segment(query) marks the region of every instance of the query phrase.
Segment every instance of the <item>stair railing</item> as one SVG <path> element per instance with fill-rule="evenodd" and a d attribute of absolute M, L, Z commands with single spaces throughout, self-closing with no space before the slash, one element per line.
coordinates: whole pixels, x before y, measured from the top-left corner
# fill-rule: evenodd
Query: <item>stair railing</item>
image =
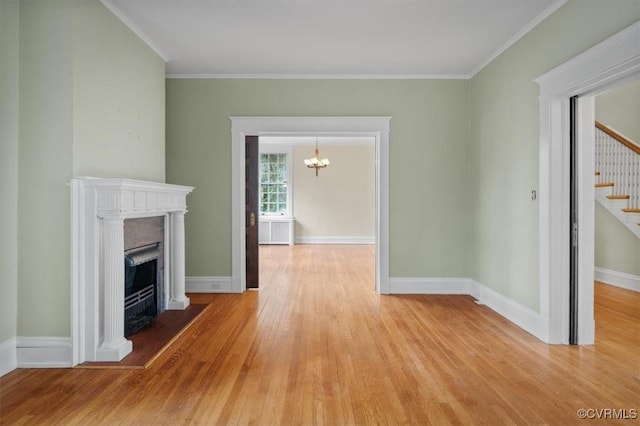
<path fill-rule="evenodd" d="M 628 209 L 640 209 L 640 146 L 614 130 L 597 121 L 595 122 L 596 160 L 595 166 L 597 174 L 596 183 L 602 184 L 613 183 L 612 195 L 620 197 L 629 196 Z"/>

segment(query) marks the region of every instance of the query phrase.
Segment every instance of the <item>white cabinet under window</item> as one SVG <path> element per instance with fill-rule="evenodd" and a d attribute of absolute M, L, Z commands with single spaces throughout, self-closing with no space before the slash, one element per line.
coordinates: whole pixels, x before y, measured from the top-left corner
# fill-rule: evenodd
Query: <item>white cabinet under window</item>
<path fill-rule="evenodd" d="M 259 221 L 259 244 L 283 244 L 294 245 L 294 232 L 295 218 L 286 216 L 260 216 Z"/>

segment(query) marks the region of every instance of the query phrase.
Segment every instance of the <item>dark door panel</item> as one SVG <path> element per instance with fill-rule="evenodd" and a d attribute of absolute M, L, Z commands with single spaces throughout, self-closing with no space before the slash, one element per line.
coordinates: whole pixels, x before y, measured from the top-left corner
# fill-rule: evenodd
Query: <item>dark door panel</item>
<path fill-rule="evenodd" d="M 258 229 L 259 173 L 259 159 L 258 136 L 245 136 L 245 183 L 246 191 L 245 195 L 246 227 L 246 288 L 259 288 L 259 282 Z"/>

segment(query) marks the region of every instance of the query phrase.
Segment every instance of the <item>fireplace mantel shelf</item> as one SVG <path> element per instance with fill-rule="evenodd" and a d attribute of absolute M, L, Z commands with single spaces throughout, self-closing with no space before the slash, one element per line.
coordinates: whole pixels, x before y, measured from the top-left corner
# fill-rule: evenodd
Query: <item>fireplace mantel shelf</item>
<path fill-rule="evenodd" d="M 187 211 L 186 196 L 195 188 L 185 186 L 118 178 L 79 177 L 72 179 L 72 328 L 73 364 L 89 361 L 119 361 L 132 351 L 132 343 L 124 338 L 124 264 L 124 219 L 158 216 L 165 216 L 165 279 L 166 309 L 184 309 L 190 304 L 184 289 L 184 215 Z"/>
<path fill-rule="evenodd" d="M 186 211 L 186 195 L 193 191 L 194 187 L 161 183 L 118 178 L 101 178 L 86 177 L 77 179 L 83 182 L 85 188 L 95 188 L 97 192 L 97 216 L 102 217 L 121 217 L 125 218 L 144 217 L 152 215 L 160 215 L 174 211 Z"/>

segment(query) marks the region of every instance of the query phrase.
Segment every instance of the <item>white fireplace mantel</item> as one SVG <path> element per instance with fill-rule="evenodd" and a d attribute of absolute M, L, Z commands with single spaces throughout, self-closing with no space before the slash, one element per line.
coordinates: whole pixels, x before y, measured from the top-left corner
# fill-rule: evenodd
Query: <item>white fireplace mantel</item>
<path fill-rule="evenodd" d="M 187 211 L 186 196 L 193 191 L 192 187 L 127 179 L 80 177 L 72 179 L 71 185 L 72 197 L 72 326 L 73 365 L 88 361 L 119 361 L 132 351 L 132 343 L 124 338 L 124 234 L 123 227 L 125 219 L 159 216 L 165 216 L 165 270 L 164 288 L 166 304 L 165 309 L 186 309 L 190 300 L 185 296 L 184 225 L 184 215 Z"/>

